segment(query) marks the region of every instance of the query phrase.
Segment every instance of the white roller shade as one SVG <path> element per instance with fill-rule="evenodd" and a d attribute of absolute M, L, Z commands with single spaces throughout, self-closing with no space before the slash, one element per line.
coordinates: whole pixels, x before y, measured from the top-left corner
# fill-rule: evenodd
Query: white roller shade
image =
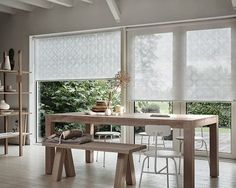
<path fill-rule="evenodd" d="M 103 32 L 87 34 L 82 34 L 65 36 L 49 37 L 39 38 L 35 38 L 34 42 L 35 48 L 34 60 L 35 64 L 34 63 L 35 80 L 63 80 L 86 79 L 98 79 L 113 78 L 116 73 L 120 70 L 120 41 L 121 31 L 110 31 L 108 32 Z"/>
<path fill-rule="evenodd" d="M 233 99 L 232 92 L 231 84 L 232 76 L 232 71 L 231 62 L 231 28 L 221 28 L 217 29 L 202 30 L 190 31 L 187 32 L 187 53 L 186 66 L 185 79 L 186 81 L 184 95 L 186 100 L 197 100 L 220 101 L 229 101 Z"/>
<path fill-rule="evenodd" d="M 235 45 L 236 41 L 235 37 L 236 32 L 235 27 L 235 22 L 205 23 L 200 23 L 189 25 L 162 26 L 136 29 L 128 31 L 128 59 L 129 69 L 131 76 L 130 92 L 131 100 L 150 100 L 203 101 L 231 101 L 235 100 L 236 86 L 236 58 Z"/>
<path fill-rule="evenodd" d="M 133 37 L 132 39 L 130 52 L 132 57 L 130 62 L 130 66 L 132 71 L 131 76 L 131 81 L 132 99 L 136 100 L 140 99 L 145 100 L 154 100 L 157 98 L 161 100 L 164 100 L 168 98 L 171 99 L 173 98 L 173 94 L 172 90 L 173 86 L 173 74 L 172 76 L 173 68 L 173 33 L 161 33 L 157 34 L 138 35 Z"/>

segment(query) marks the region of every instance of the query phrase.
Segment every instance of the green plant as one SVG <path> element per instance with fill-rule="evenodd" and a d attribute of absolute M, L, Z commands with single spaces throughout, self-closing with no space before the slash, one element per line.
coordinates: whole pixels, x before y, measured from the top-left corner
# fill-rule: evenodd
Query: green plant
<path fill-rule="evenodd" d="M 54 82 L 40 82 L 39 85 L 40 100 L 39 103 L 39 112 L 41 131 L 41 135 L 44 136 L 45 124 L 45 114 L 59 113 L 68 112 L 82 112 L 91 109 L 96 102 L 96 100 L 107 99 L 109 92 L 109 85 L 112 80 L 86 80 L 84 81 L 76 81 Z M 61 130 L 80 127 L 84 127 L 80 124 L 73 123 L 69 124 L 61 123 L 56 123 L 56 130 Z M 120 104 L 120 96 L 118 92 L 116 96 L 115 94 L 112 99 L 112 105 Z M 116 129 L 116 126 L 113 127 Z"/>
<path fill-rule="evenodd" d="M 188 103 L 187 104 L 187 113 L 190 114 L 209 114 L 218 115 L 219 117 L 219 127 L 231 128 L 231 103 L 213 102 L 190 102 Z"/>

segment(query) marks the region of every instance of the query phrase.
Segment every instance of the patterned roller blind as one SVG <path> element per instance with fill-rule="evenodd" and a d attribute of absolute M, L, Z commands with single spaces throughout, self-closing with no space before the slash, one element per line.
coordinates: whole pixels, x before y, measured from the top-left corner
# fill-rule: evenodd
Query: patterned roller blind
<path fill-rule="evenodd" d="M 236 23 L 210 24 L 182 25 L 172 26 L 164 28 L 158 27 L 136 29 L 128 31 L 128 57 L 129 69 L 131 76 L 130 92 L 131 100 L 149 100 L 202 101 L 234 101 L 236 98 L 236 55 L 235 50 L 236 38 Z"/>
<path fill-rule="evenodd" d="M 85 34 L 62 36 L 51 37 L 35 38 L 34 43 L 35 47 L 34 58 L 34 63 L 35 80 L 63 80 L 86 79 L 98 79 L 113 78 L 116 73 L 120 70 L 120 31 L 107 31 L 109 32 L 104 32 Z"/>

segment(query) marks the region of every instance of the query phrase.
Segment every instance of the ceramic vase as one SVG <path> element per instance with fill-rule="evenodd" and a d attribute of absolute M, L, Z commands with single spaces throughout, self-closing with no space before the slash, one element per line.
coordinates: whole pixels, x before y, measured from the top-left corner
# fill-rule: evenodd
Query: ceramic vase
<path fill-rule="evenodd" d="M 11 106 L 4 101 L 6 100 L 1 100 L 0 103 L 0 109 L 3 110 L 8 110 L 10 107 Z"/>
<path fill-rule="evenodd" d="M 112 114 L 112 110 L 108 108 L 105 110 L 105 115 L 108 116 L 110 116 Z"/>
<path fill-rule="evenodd" d="M 4 70 L 11 70 L 11 68 L 9 56 L 5 56 L 5 59 L 3 67 Z"/>

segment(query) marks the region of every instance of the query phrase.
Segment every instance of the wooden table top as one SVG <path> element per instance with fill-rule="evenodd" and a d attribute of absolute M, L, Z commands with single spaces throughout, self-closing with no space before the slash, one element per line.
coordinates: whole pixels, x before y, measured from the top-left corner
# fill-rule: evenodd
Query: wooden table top
<path fill-rule="evenodd" d="M 50 114 L 46 115 L 46 119 L 47 118 L 52 122 L 78 122 L 92 124 L 114 124 L 130 126 L 134 126 L 157 125 L 169 125 L 174 128 L 182 128 L 186 125 L 188 126 L 190 125 L 194 127 L 199 127 L 207 125 L 217 124 L 218 122 L 218 116 L 216 115 L 201 115 L 179 114 L 168 114 L 168 117 L 164 117 L 161 115 L 160 117 L 150 117 L 155 113 L 125 113 L 121 115 L 115 115 L 107 116 L 98 114 L 88 115 L 82 112 L 69 112 L 71 113 L 66 113 Z"/>

